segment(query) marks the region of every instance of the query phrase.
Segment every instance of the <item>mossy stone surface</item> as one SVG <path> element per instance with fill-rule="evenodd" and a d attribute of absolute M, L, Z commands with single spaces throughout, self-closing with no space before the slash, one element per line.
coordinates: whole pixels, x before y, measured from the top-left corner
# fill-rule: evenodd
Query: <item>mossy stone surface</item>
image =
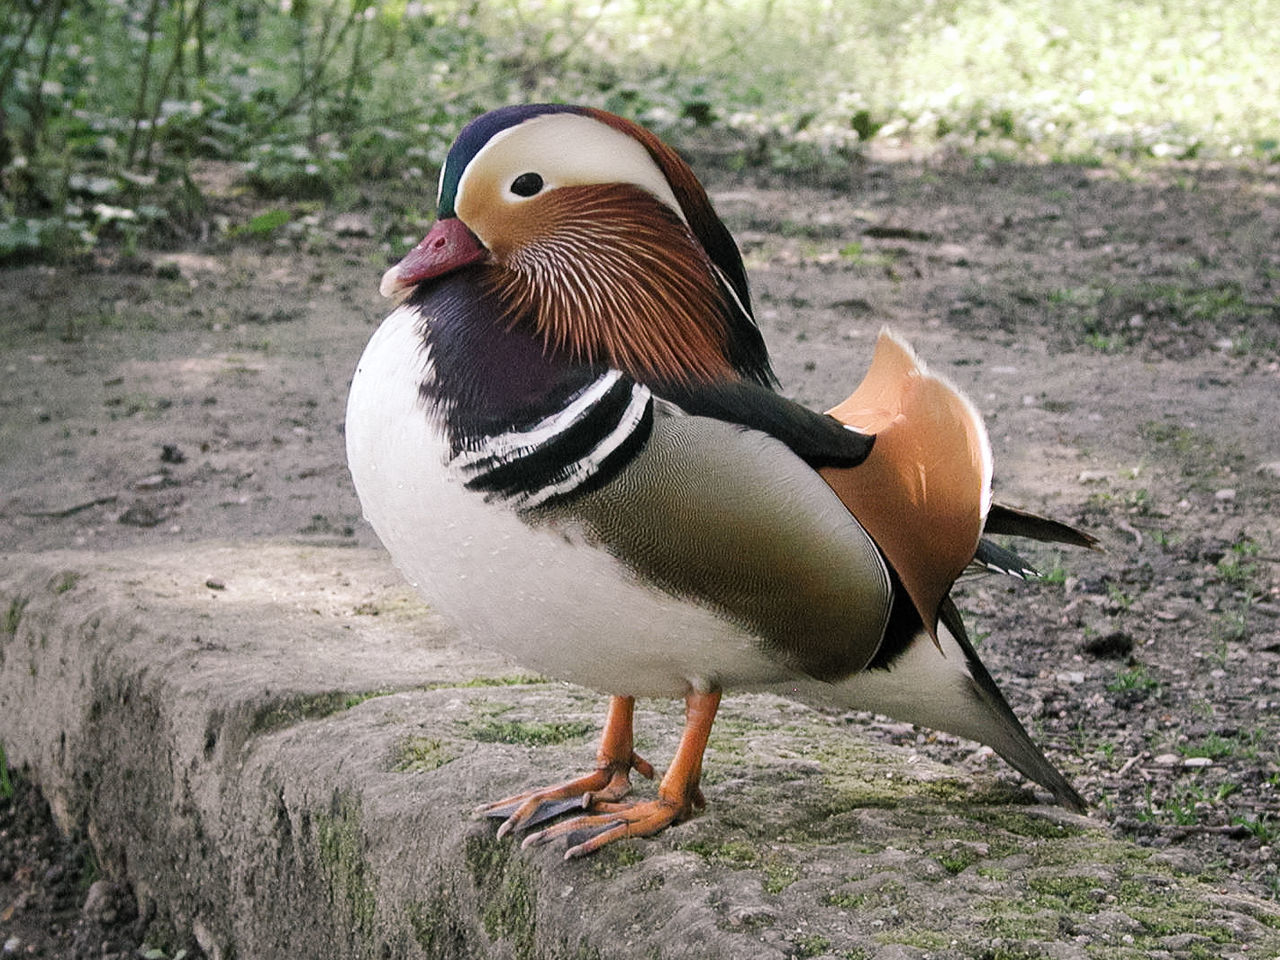
<path fill-rule="evenodd" d="M 584 860 L 564 862 L 562 844 L 526 849 L 469 812 L 485 801 L 591 770 L 606 698 L 469 656 L 445 634 L 409 634 L 385 617 L 338 615 L 398 587 L 379 557 L 342 550 L 219 547 L 184 561 L 201 569 L 234 569 L 241 579 L 215 600 L 199 578 L 184 581 L 176 558 L 60 556 L 12 567 L 0 574 L 0 611 L 7 611 L 0 677 L 0 733 L 11 760 L 32 770 L 66 823 L 88 825 L 105 872 L 135 885 L 176 938 L 195 937 L 210 960 L 255 956 L 464 960 L 792 960 L 797 957 L 970 959 L 974 958 L 1257 957 L 1280 955 L 1280 907 L 1201 880 L 1202 865 L 1133 845 L 1095 821 L 1036 804 L 1034 795 L 998 767 L 979 776 L 861 738 L 858 726 L 771 696 L 727 696 L 706 759 L 705 812 L 652 838 L 626 840 Z M 635 722 L 642 753 L 661 770 L 675 750 L 683 717 L 679 702 L 639 701 Z M 634 795 L 651 797 L 656 786 L 636 777 Z M 285 607 L 266 598 L 290 591 L 298 601 Z"/>

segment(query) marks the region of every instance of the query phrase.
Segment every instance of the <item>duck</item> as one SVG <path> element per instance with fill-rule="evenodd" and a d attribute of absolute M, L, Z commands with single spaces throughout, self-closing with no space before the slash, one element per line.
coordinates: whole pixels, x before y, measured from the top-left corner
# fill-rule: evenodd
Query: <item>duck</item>
<path fill-rule="evenodd" d="M 1058 521 L 992 501 L 992 451 L 981 416 L 965 395 L 888 329 L 880 332 L 867 373 L 847 399 L 820 413 L 783 396 L 754 314 L 742 254 L 688 163 L 648 128 L 595 107 L 526 103 L 492 110 L 467 123 L 451 146 L 439 175 L 435 220 L 424 239 L 383 275 L 379 290 L 396 305 L 370 338 L 351 381 L 345 424 L 348 465 L 365 517 L 403 575 L 470 642 L 498 652 L 525 668 L 605 694 L 609 705 L 594 766 L 584 774 L 486 803 L 476 813 L 500 820 L 498 836 L 521 832 L 528 847 L 565 839 L 565 858 L 584 856 L 624 837 L 649 836 L 692 817 L 706 805 L 700 784 L 705 749 L 723 694 L 765 691 L 828 709 L 866 711 L 979 741 L 1072 812 L 1086 811 L 1085 800 L 1032 740 L 976 654 L 950 591 L 971 567 L 1028 577 L 1032 567 L 991 536 L 1010 535 L 1093 548 L 1097 538 Z M 651 798 L 631 797 L 631 775 L 656 776 L 633 742 L 635 698 L 683 698 L 686 722 L 673 757 Z"/>

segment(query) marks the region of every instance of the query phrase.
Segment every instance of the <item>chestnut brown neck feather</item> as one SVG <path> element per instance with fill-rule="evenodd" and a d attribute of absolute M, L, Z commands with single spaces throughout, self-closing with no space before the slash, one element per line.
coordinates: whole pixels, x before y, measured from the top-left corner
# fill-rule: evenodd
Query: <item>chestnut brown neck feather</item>
<path fill-rule="evenodd" d="M 495 291 L 508 306 L 508 316 L 514 324 L 530 317 L 549 354 L 561 354 L 577 362 L 612 365 L 641 382 L 665 381 L 673 384 L 738 378 L 727 356 L 727 302 L 706 254 L 677 215 L 650 194 L 627 184 L 560 187 L 529 211 L 537 216 L 536 229 L 526 230 L 519 245 L 498 253 L 492 272 Z"/>

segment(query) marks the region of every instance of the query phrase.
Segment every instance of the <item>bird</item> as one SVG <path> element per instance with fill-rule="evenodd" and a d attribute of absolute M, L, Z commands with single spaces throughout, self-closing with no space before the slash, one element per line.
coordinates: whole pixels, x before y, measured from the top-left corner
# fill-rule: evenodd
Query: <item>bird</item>
<path fill-rule="evenodd" d="M 365 517 L 406 579 L 467 638 L 545 675 L 596 690 L 610 699 L 595 765 L 583 775 L 487 803 L 477 810 L 532 847 L 565 838 L 565 858 L 584 856 L 624 837 L 652 835 L 702 810 L 702 758 L 723 693 L 770 691 L 818 706 L 868 711 L 980 741 L 1073 812 L 1086 811 L 1084 799 L 1032 741 L 975 652 L 950 592 L 958 576 L 974 566 L 1027 577 L 1032 568 L 990 536 L 1003 534 L 1096 548 L 1097 538 L 1060 522 L 992 501 L 992 448 L 974 404 L 888 329 L 880 333 L 866 377 L 847 399 L 820 413 L 783 396 L 753 311 L 742 255 L 687 161 L 645 126 L 595 107 L 521 103 L 470 120 L 448 151 L 439 176 L 435 221 L 423 240 L 383 275 L 379 290 L 396 305 L 372 335 L 351 381 L 345 424 L 348 464 Z M 652 798 L 631 798 L 631 772 L 653 779 L 655 769 L 633 749 L 636 697 L 684 699 L 686 721 L 675 753 Z"/>

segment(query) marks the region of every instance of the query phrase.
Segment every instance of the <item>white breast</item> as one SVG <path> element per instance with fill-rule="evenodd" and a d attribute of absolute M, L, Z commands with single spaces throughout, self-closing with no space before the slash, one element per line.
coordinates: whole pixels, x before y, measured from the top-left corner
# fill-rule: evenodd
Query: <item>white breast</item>
<path fill-rule="evenodd" d="M 788 679 L 790 673 L 762 652 L 754 638 L 703 609 L 649 587 L 611 557 L 549 529 L 528 527 L 511 509 L 467 490 L 445 466 L 449 447 L 418 393 L 429 364 L 418 330 L 421 319 L 414 310 L 403 307 L 392 313 L 374 334 L 357 367 L 348 402 L 346 428 L 348 462 L 366 516 L 403 574 L 418 591 L 475 643 L 503 652 L 525 667 L 606 692 L 647 696 L 682 696 L 690 686 L 760 688 Z"/>

